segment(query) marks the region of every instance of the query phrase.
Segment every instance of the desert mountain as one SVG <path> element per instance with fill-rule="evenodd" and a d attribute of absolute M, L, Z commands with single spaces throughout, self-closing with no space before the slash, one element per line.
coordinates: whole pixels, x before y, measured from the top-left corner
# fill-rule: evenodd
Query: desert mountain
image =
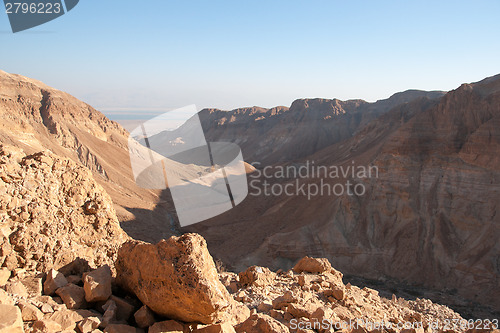
<path fill-rule="evenodd" d="M 298 180 L 300 184 L 321 186 L 321 181 L 332 186 L 349 180 L 354 184 L 362 184 L 367 191 L 362 195 L 317 195 L 310 199 L 303 195 L 269 195 L 249 196 L 240 206 L 218 217 L 189 228 L 204 235 L 215 255 L 227 262 L 236 264 L 251 263 L 286 268 L 304 254 L 327 257 L 346 273 L 377 279 L 395 279 L 412 284 L 439 289 L 456 289 L 463 297 L 499 308 L 499 294 L 490 290 L 500 290 L 500 221 L 497 212 L 500 195 L 500 167 L 498 157 L 500 150 L 500 75 L 474 84 L 466 84 L 438 99 L 430 99 L 424 96 L 395 106 L 342 140 L 294 162 L 280 164 L 298 167 L 307 163 L 328 166 L 375 166 L 379 169 L 377 177 L 365 178 L 348 175 L 340 178 L 310 177 Z M 298 179 L 274 177 L 266 180 L 272 184 L 293 184 Z M 297 142 L 289 148 L 300 150 L 300 146 Z M 259 136 L 264 139 L 272 133 L 263 133 Z M 262 175 L 257 183 L 262 184 L 264 180 Z M 280 165 L 274 164 L 273 171 Z"/>
<path fill-rule="evenodd" d="M 294 101 L 290 107 L 281 106 L 268 109 L 257 107 L 242 108 L 229 111 L 224 111 L 216 109 L 205 109 L 199 112 L 199 116 L 207 141 L 211 142 L 228 141 L 236 143 L 241 147 L 245 160 L 250 163 L 258 162 L 262 165 L 287 162 L 304 158 L 324 148 L 347 139 L 368 123 L 397 105 L 406 103 L 422 97 L 433 99 L 441 97 L 444 93 L 439 91 L 429 92 L 414 90 L 408 90 L 394 95 L 387 99 L 371 103 L 360 100 L 353 100 L 343 101 L 336 99 L 301 99 Z M 180 139 L 189 140 L 191 127 L 185 125 L 174 131 L 162 132 L 150 138 L 150 143 L 158 142 L 164 144 Z"/>
<path fill-rule="evenodd" d="M 275 169 L 281 167 L 300 168 L 311 164 L 329 166 L 376 166 L 378 171 L 375 178 L 347 174 L 339 178 L 313 176 L 298 179 L 299 185 L 341 184 L 348 180 L 354 185 L 361 184 L 367 190 L 361 195 L 318 195 L 308 198 L 303 195 L 249 195 L 245 201 L 225 214 L 183 230 L 198 232 L 206 238 L 211 252 L 237 271 L 256 264 L 276 269 L 289 269 L 304 255 L 325 257 L 347 274 L 386 281 L 390 279 L 427 288 L 454 290 L 467 299 L 499 309 L 498 294 L 490 290 L 500 290 L 500 251 L 497 241 L 500 235 L 497 209 L 500 181 L 499 148 L 500 80 L 498 76 L 445 93 L 437 92 L 405 91 L 373 104 L 358 100 L 347 101 L 319 99 L 296 100 L 291 106 L 266 109 L 256 107 L 226 111 L 207 109 L 199 113 L 207 141 L 231 141 L 241 146 L 245 160 Z M 161 192 L 140 188 L 135 184 L 130 167 L 127 142 L 128 132 L 88 105 L 67 94 L 25 77 L 0 72 L 0 111 L 3 121 L 0 127 L 0 142 L 21 148 L 28 155 L 47 150 L 85 166 L 113 200 L 116 215 L 127 233 L 137 239 L 156 242 L 176 232 L 174 211 L 168 190 Z M 272 185 L 285 185 L 297 181 L 294 177 L 264 177 L 260 168 L 247 179 L 261 184 L 265 179 Z M 161 133 L 150 140 L 170 141 L 189 136 L 189 129 L 181 127 L 170 138 Z"/>
<path fill-rule="evenodd" d="M 448 308 L 425 299 L 408 301 L 393 295 L 390 300 L 373 289 L 344 284 L 342 273 L 333 268 L 327 259 L 304 257 L 291 270 L 274 272 L 265 267 L 253 266 L 239 273 L 219 272 L 203 238 L 195 233 L 160 241 L 155 245 L 131 239 L 120 228 L 110 197 L 94 179 L 90 171 L 80 164 L 47 151 L 26 155 L 19 148 L 1 144 L 0 149 L 0 328 L 2 332 L 30 333 L 73 332 L 112 333 L 209 332 L 248 333 L 333 332 L 341 329 L 352 333 L 360 331 L 369 333 L 398 331 L 410 324 L 417 331 L 475 332 L 459 314 Z M 494 332 L 494 323 L 488 322 L 488 332 Z"/>
<path fill-rule="evenodd" d="M 91 170 L 95 178 L 112 197 L 118 217 L 121 222 L 132 221 L 148 221 L 148 228 L 141 223 L 123 223 L 124 228 L 139 238 L 145 238 L 147 233 L 151 232 L 152 225 L 156 225 L 158 229 L 152 233 L 166 237 L 172 234 L 170 224 L 163 225 L 169 204 L 165 202 L 158 206 L 159 192 L 144 189 L 136 185 L 131 171 L 128 146 L 128 133 L 117 123 L 110 120 L 97 110 L 66 93 L 50 87 L 39 81 L 21 76 L 0 71 L 0 116 L 2 120 L 0 127 L 0 142 L 21 148 L 27 155 L 48 149 L 59 156 L 70 158 Z M 156 222 L 151 224 L 151 219 Z"/>

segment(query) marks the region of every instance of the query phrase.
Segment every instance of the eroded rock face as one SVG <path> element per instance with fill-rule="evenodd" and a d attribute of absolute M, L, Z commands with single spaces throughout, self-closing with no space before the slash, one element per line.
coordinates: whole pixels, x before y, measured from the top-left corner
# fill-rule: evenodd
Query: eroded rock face
<path fill-rule="evenodd" d="M 210 221 L 189 228 L 190 231 L 202 233 L 213 246 L 211 250 L 218 258 L 240 270 L 251 264 L 263 265 L 275 269 L 289 269 L 304 255 L 328 257 L 343 273 L 374 279 L 388 277 L 437 290 L 456 288 L 459 295 L 496 309 L 500 307 L 500 298 L 489 291 L 500 289 L 500 216 L 497 211 L 500 186 L 500 75 L 472 84 L 466 84 L 448 93 L 436 102 L 422 99 L 399 105 L 361 129 L 350 138 L 294 163 L 304 165 L 306 161 L 324 166 L 376 166 L 378 170 L 371 179 L 348 175 L 351 184 L 359 184 L 366 189 L 365 195 L 317 195 L 309 201 L 302 195 L 260 196 L 248 197 L 238 208 Z M 301 179 L 301 184 L 321 187 L 320 178 Z M 326 183 L 332 185 L 344 179 L 322 179 Z M 243 223 L 250 214 L 255 217 L 250 225 Z M 233 239 L 227 239 L 226 235 L 232 235 Z M 244 236 L 252 233 L 252 238 Z"/>
<path fill-rule="evenodd" d="M 117 274 L 117 282 L 126 289 L 134 293 L 145 305 L 158 314 L 174 319 L 190 322 L 211 323 L 217 320 L 232 301 L 226 289 L 219 280 L 214 262 L 207 249 L 205 240 L 197 234 L 186 234 L 180 237 L 172 237 L 168 240 L 163 240 L 154 245 L 136 241 L 128 241 L 121 247 L 116 264 Z"/>
<path fill-rule="evenodd" d="M 0 145 L 0 197 L 0 222 L 3 226 L 0 231 L 0 237 L 3 251 L 0 257 L 0 263 L 10 270 L 18 268 L 43 272 L 53 268 L 60 269 L 78 259 L 86 261 L 92 268 L 108 264 L 112 265 L 119 247 L 128 237 L 120 227 L 110 198 L 103 188 L 95 182 L 90 171 L 70 160 L 59 157 L 48 151 L 27 156 L 19 149 L 10 146 Z M 96 203 L 98 210 L 94 215 L 85 215 L 83 204 L 89 200 Z M 58 281 L 50 288 L 52 292 L 65 281 Z"/>
<path fill-rule="evenodd" d="M 151 222 L 151 214 L 135 216 L 123 207 L 134 207 L 142 209 L 153 209 L 157 198 L 154 192 L 139 187 L 132 176 L 128 146 L 129 133 L 116 122 L 112 121 L 89 105 L 66 93 L 50 87 L 39 81 L 19 75 L 6 73 L 0 69 L 0 142 L 21 148 L 29 155 L 48 149 L 60 157 L 68 158 L 90 170 L 95 180 L 104 187 L 113 200 L 118 218 L 122 221 L 141 219 Z M 153 215 L 153 219 L 158 221 L 158 226 L 150 226 L 151 238 L 144 232 L 141 224 L 131 224 L 127 231 L 148 239 L 157 240 L 170 236 L 171 231 L 163 227 L 165 213 L 161 211 Z M 79 204 L 91 218 L 103 212 L 98 201 L 85 197 L 83 203 Z M 165 207 L 165 211 L 171 207 Z"/>

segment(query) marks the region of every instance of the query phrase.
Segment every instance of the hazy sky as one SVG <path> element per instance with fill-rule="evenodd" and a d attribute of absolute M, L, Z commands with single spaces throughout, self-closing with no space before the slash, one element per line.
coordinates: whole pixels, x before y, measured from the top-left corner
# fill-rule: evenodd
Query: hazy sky
<path fill-rule="evenodd" d="M 12 34 L 6 14 L 0 11 L 0 69 L 38 79 L 52 86 L 70 93 L 101 110 L 161 110 L 196 104 L 198 108 L 208 107 L 231 108 L 256 105 L 262 106 L 289 105 L 294 99 L 308 97 L 338 98 L 342 99 L 359 98 L 371 101 L 389 97 L 392 93 L 412 88 L 428 90 L 451 90 L 465 82 L 473 82 L 500 72 L 500 1 L 229 1 L 179 1 L 81 0 L 78 6 L 60 18 L 29 31 Z"/>

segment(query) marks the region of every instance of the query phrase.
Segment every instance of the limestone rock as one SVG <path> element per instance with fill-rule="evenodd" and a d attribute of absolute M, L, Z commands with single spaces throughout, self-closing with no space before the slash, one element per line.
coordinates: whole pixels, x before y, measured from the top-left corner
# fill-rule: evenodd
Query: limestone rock
<path fill-rule="evenodd" d="M 119 320 L 124 321 L 128 321 L 129 319 L 136 310 L 138 308 L 133 301 L 128 299 L 122 298 L 113 295 L 109 298 L 116 304 L 117 309 L 116 310 L 116 319 Z"/>
<path fill-rule="evenodd" d="M 140 328 L 145 328 L 150 326 L 155 323 L 154 313 L 145 305 L 144 304 L 134 315 L 135 321 Z"/>
<path fill-rule="evenodd" d="M 168 320 L 166 321 L 158 322 L 149 327 L 148 333 L 184 333 L 186 329 L 186 327 L 182 324 L 176 321 L 172 320 Z"/>
<path fill-rule="evenodd" d="M 35 321 L 40 320 L 42 319 L 44 315 L 42 311 L 41 311 L 35 306 L 27 302 L 27 301 L 22 300 L 18 302 L 18 307 L 20 308 L 22 316 L 23 321 Z"/>
<path fill-rule="evenodd" d="M 11 275 L 11 271 L 6 268 L 7 267 L 3 267 L 1 268 L 0 269 L 0 287 L 4 287 L 8 281 Z"/>
<path fill-rule="evenodd" d="M 223 323 L 221 324 L 216 324 L 205 326 L 205 327 L 194 330 L 194 333 L 236 333 L 235 328 L 234 330 L 233 326 L 228 323 Z"/>
<path fill-rule="evenodd" d="M 137 331 L 135 327 L 127 325 L 121 324 L 109 324 L 104 331 L 104 333 L 136 333 Z"/>
<path fill-rule="evenodd" d="M 64 275 L 57 271 L 57 270 L 52 269 L 47 272 L 45 281 L 43 285 L 43 290 L 46 295 L 54 295 L 56 290 L 59 288 L 66 286 L 68 282 Z"/>
<path fill-rule="evenodd" d="M 11 333 L 24 333 L 22 317 L 20 309 L 17 307 L 12 305 L 0 304 L 0 332 Z"/>
<path fill-rule="evenodd" d="M 78 322 L 77 327 L 80 333 L 89 333 L 93 331 L 98 328 L 101 322 L 100 318 L 94 317 L 88 317 L 82 320 L 83 321 Z"/>
<path fill-rule="evenodd" d="M 297 273 L 307 272 L 308 273 L 320 273 L 327 272 L 331 271 L 332 267 L 328 259 L 324 258 L 314 258 L 306 256 L 301 259 L 293 268 L 293 271 Z"/>
<path fill-rule="evenodd" d="M 85 296 L 86 302 L 106 301 L 112 294 L 111 287 L 112 277 L 110 267 L 106 265 L 99 268 L 88 273 L 84 273 L 83 277 Z"/>
<path fill-rule="evenodd" d="M 48 319 L 42 319 L 33 323 L 33 332 L 36 333 L 48 333 L 59 332 L 62 330 L 62 326 L 58 323 L 52 320 Z"/>
<path fill-rule="evenodd" d="M 9 305 L 15 305 L 15 303 L 14 301 L 5 290 L 1 289 L 0 290 L 0 304 Z"/>
<path fill-rule="evenodd" d="M 214 262 L 207 249 L 205 240 L 197 234 L 185 234 L 179 237 L 172 237 L 168 240 L 163 240 L 154 245 L 136 241 L 130 241 L 124 244 L 120 250 L 116 264 L 117 274 L 117 282 L 126 289 L 133 292 L 142 302 L 155 312 L 166 317 L 189 322 L 212 323 L 223 314 L 225 308 L 229 306 L 233 301 L 226 289 L 219 280 Z"/>
<path fill-rule="evenodd" d="M 289 329 L 284 325 L 278 321 L 267 315 L 258 313 L 251 316 L 244 322 L 234 327 L 237 333 L 259 333 L 263 332 L 274 333 L 280 333 L 289 332 Z"/>
<path fill-rule="evenodd" d="M 245 271 L 239 273 L 239 280 L 241 284 L 254 285 L 260 287 L 266 286 L 272 282 L 276 276 L 276 274 L 265 267 L 255 266 L 251 266 Z"/>
<path fill-rule="evenodd" d="M 56 290 L 56 294 L 61 297 L 61 298 L 68 309 L 80 309 L 86 307 L 87 303 L 85 299 L 85 293 L 83 288 L 73 284 L 67 284 L 67 285 Z"/>
<path fill-rule="evenodd" d="M 0 178 L 0 187 L 6 190 L 8 202 L 5 208 L 11 214 L 0 214 L 0 224 L 10 227 L 8 242 L 3 240 L 5 235 L 0 233 L 0 252 L 5 255 L 3 266 L 12 271 L 19 268 L 33 271 L 46 272 L 51 269 L 59 270 L 77 260 L 84 260 L 94 268 L 107 264 L 112 264 L 119 247 L 128 237 L 120 227 L 110 197 L 94 179 L 90 171 L 83 166 L 68 159 L 62 158 L 49 151 L 44 150 L 27 156 L 22 153 L 20 161 L 11 154 L 8 147 L 0 144 L 0 174 L 6 172 L 16 176 L 10 170 L 16 170 L 18 177 Z M 86 215 L 82 207 L 84 200 L 92 200 L 98 204 L 100 210 L 94 215 Z M 75 206 L 70 201 L 81 197 L 82 202 Z M 47 292 L 53 292 L 56 286 L 52 286 Z M 30 219 L 21 223 L 26 218 Z"/>
<path fill-rule="evenodd" d="M 297 300 L 291 291 L 287 290 L 284 294 L 276 298 L 272 301 L 272 308 L 279 310 L 286 306 L 287 306 L 291 303 L 295 303 Z"/>

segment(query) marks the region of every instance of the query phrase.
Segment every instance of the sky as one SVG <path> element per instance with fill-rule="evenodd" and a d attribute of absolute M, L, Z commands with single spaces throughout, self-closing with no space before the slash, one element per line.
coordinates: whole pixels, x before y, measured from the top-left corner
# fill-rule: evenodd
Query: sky
<path fill-rule="evenodd" d="M 214 107 L 225 109 L 255 105 L 265 107 L 281 105 L 289 106 L 294 99 L 319 97 L 326 98 L 378 100 L 407 89 L 450 90 L 465 82 L 473 82 L 500 73 L 500 0 L 460 1 L 181 1 L 159 0 L 142 1 L 119 0 L 82 0 L 74 9 L 58 19 L 29 30 L 12 34 L 5 11 L 0 12 L 0 69 L 34 78 L 73 95 L 109 115 L 162 111 L 194 104 L 199 108 Z"/>

